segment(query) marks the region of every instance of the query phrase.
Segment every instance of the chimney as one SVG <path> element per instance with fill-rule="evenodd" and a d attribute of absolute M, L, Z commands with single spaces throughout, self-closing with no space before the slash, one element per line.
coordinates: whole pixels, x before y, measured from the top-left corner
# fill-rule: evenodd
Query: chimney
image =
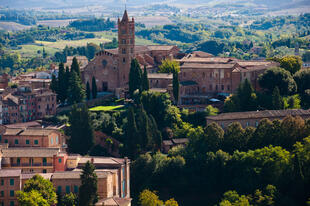
<path fill-rule="evenodd" d="M 94 158 L 92 156 L 91 161 L 91 163 L 94 164 Z"/>

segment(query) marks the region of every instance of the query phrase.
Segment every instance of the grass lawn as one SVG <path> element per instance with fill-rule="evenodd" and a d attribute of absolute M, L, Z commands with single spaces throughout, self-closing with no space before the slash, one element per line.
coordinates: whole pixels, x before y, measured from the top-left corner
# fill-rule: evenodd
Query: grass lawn
<path fill-rule="evenodd" d="M 15 53 L 19 53 L 22 57 L 29 57 L 40 56 L 43 54 L 38 54 L 37 52 L 39 49 L 42 53 L 43 49 L 43 46 L 41 45 L 34 44 L 31 44 L 27 45 L 22 45 L 22 48 L 18 50 L 11 50 L 15 52 Z M 56 48 L 45 46 L 44 45 L 45 50 L 49 56 L 53 56 L 55 52 L 59 51 L 61 50 Z"/>
<path fill-rule="evenodd" d="M 124 108 L 124 105 L 119 105 L 115 106 L 99 106 L 88 109 L 91 111 L 96 111 L 94 112 L 101 111 L 113 111 L 118 110 Z"/>
<path fill-rule="evenodd" d="M 41 44 L 45 46 L 46 47 L 48 47 L 56 49 L 62 49 L 66 47 L 67 46 L 77 47 L 80 46 L 86 46 L 88 42 L 89 43 L 94 43 L 98 45 L 101 43 L 109 42 L 110 40 L 106 38 L 89 38 L 91 39 L 73 40 L 60 40 L 56 42 L 38 41 L 36 41 L 37 44 Z"/>

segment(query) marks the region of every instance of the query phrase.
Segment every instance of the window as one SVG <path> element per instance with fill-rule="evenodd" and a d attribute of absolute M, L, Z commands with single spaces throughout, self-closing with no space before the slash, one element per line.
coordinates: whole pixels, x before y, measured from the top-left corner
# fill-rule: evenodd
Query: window
<path fill-rule="evenodd" d="M 258 128 L 259 123 L 257 120 L 255 123 L 256 128 L 257 126 Z"/>
<path fill-rule="evenodd" d="M 30 140 L 26 140 L 26 144 L 29 145 L 30 144 Z"/>
<path fill-rule="evenodd" d="M 126 39 L 122 39 L 122 44 L 126 44 Z"/>
<path fill-rule="evenodd" d="M 47 173 L 47 170 L 45 169 L 43 169 L 42 173 Z"/>
<path fill-rule="evenodd" d="M 222 92 L 224 89 L 224 85 L 221 85 Z"/>
<path fill-rule="evenodd" d="M 14 206 L 15 205 L 14 201 L 10 201 L 10 206 Z"/>
<path fill-rule="evenodd" d="M 227 85 L 227 90 L 230 91 L 230 85 Z"/>
<path fill-rule="evenodd" d="M 132 47 L 131 49 L 131 53 L 134 53 L 134 51 Z"/>
<path fill-rule="evenodd" d="M 34 140 L 34 144 L 37 145 L 38 145 L 38 140 Z"/>
<path fill-rule="evenodd" d="M 0 143 L 2 140 L 2 135 L 0 135 Z"/>
<path fill-rule="evenodd" d="M 216 90 L 218 90 L 218 85 L 216 85 Z"/>
<path fill-rule="evenodd" d="M 18 145 L 19 143 L 18 139 L 15 139 L 15 144 Z"/>
<path fill-rule="evenodd" d="M 56 136 L 56 144 L 60 143 L 59 142 L 58 136 Z"/>
<path fill-rule="evenodd" d="M 8 139 L 5 139 L 4 142 L 7 143 L 8 143 Z"/>
<path fill-rule="evenodd" d="M 20 163 L 20 158 L 17 158 L 17 164 L 19 167 Z"/>
<path fill-rule="evenodd" d="M 14 197 L 14 190 L 10 190 L 10 197 Z"/>
<path fill-rule="evenodd" d="M 51 143 L 53 146 L 54 141 L 53 143 L 53 138 L 51 138 Z"/>
<path fill-rule="evenodd" d="M 4 180 L 2 178 L 1 180 L 1 184 L 3 187 L 4 183 Z"/>
<path fill-rule="evenodd" d="M 67 185 L 66 188 L 66 193 L 70 193 L 70 186 Z"/>
<path fill-rule="evenodd" d="M 127 62 L 126 61 L 126 58 L 123 58 L 123 63 Z"/>
<path fill-rule="evenodd" d="M 74 193 L 78 193 L 78 186 L 76 184 L 74 187 Z"/>
<path fill-rule="evenodd" d="M 1 191 L 0 194 L 1 197 L 4 197 L 4 191 Z"/>
<path fill-rule="evenodd" d="M 10 185 L 13 186 L 14 184 L 14 179 L 10 179 Z"/>
<path fill-rule="evenodd" d="M 126 54 L 126 49 L 124 47 L 122 50 L 122 54 Z"/>
<path fill-rule="evenodd" d="M 60 186 L 57 187 L 57 192 L 60 193 L 62 192 L 62 187 Z"/>
<path fill-rule="evenodd" d="M 249 122 L 246 122 L 246 126 L 249 126 Z"/>
<path fill-rule="evenodd" d="M 59 157 L 58 162 L 61 163 L 62 161 L 61 157 L 60 159 Z"/>

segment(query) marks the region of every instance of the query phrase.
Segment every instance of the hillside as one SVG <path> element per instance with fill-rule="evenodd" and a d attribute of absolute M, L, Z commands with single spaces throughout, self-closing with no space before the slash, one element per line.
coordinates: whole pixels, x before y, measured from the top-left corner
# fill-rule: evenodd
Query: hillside
<path fill-rule="evenodd" d="M 117 7 L 123 7 L 125 3 L 125 0 L 86 0 L 88 1 L 82 0 L 56 0 L 52 1 L 44 0 L 18 0 L 14 1 L 8 0 L 0 0 L 0 4 L 2 7 L 19 8 L 39 8 L 37 7 L 44 8 L 62 8 L 60 7 L 66 8 L 71 7 L 71 8 L 92 6 Z M 181 4 L 194 6 L 197 5 L 205 5 L 207 4 L 212 5 L 222 3 L 226 3 L 235 4 L 233 3 L 241 4 L 252 3 L 256 5 L 261 5 L 265 6 L 269 8 L 278 7 L 276 8 L 289 6 L 292 4 L 302 6 L 309 3 L 309 1 L 303 0 L 250 0 L 246 1 L 242 0 L 196 0 L 195 1 L 189 0 L 156 0 L 152 1 L 146 0 L 127 0 L 127 6 L 146 6 L 152 4 L 156 4 L 161 3 L 183 5 Z"/>

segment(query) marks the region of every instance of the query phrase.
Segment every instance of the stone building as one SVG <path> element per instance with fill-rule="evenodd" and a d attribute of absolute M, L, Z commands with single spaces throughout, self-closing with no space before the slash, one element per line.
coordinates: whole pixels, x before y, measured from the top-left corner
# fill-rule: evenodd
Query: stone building
<path fill-rule="evenodd" d="M 56 94 L 48 89 L 40 88 L 42 89 L 32 89 L 28 87 L 18 87 L 20 88 L 12 89 L 6 91 L 1 95 L 2 101 L 1 100 L 2 108 L 2 116 L 3 124 L 10 124 L 14 123 L 25 122 L 43 118 L 44 116 L 56 114 L 57 101 Z"/>
<path fill-rule="evenodd" d="M 215 57 L 209 54 L 202 52 L 193 52 L 178 60 L 180 63 L 180 69 L 179 78 L 181 87 L 180 88 L 180 104 L 205 104 L 207 99 L 215 95 L 220 95 L 227 96 L 235 91 L 241 83 L 246 79 L 250 81 L 255 90 L 259 90 L 259 86 L 257 80 L 259 75 L 269 68 L 278 65 L 278 63 L 267 61 L 244 61 L 233 58 Z"/>
<path fill-rule="evenodd" d="M 96 168 L 96 172 L 98 179 L 98 191 L 99 201 L 95 204 L 99 206 L 109 205 L 112 201 L 115 205 L 126 206 L 130 206 L 131 202 L 130 193 L 130 160 L 126 158 L 100 157 L 93 157 L 89 156 L 85 157 L 74 154 L 68 154 L 65 150 L 65 138 L 58 130 L 42 128 L 21 128 L 0 126 L 0 205 L 18 205 L 16 192 L 23 189 L 25 182 L 36 174 L 38 174 L 51 181 L 59 194 L 73 193 L 77 194 L 81 183 L 80 176 L 82 169 L 88 161 L 94 164 Z"/>
<path fill-rule="evenodd" d="M 249 126 L 256 127 L 258 126 L 260 121 L 265 118 L 266 118 L 272 121 L 273 120 L 277 119 L 281 120 L 290 115 L 291 116 L 299 116 L 304 119 L 306 119 L 310 118 L 310 109 L 306 110 L 300 109 L 292 109 L 290 110 L 272 110 L 256 111 L 242 112 L 224 113 L 214 116 L 208 116 L 206 119 L 206 123 L 209 124 L 213 122 L 219 124 L 223 129 L 227 129 L 228 125 L 234 122 L 239 122 L 242 126 L 244 128 Z"/>
<path fill-rule="evenodd" d="M 180 50 L 176 46 L 166 45 L 147 45 L 145 46 L 135 45 L 135 22 L 134 18 L 129 18 L 126 10 L 122 18 L 122 20 L 118 19 L 118 39 L 119 45 L 117 49 L 106 49 L 97 53 L 92 61 L 91 60 L 82 73 L 82 78 L 85 85 L 88 81 L 91 87 L 92 78 L 95 77 L 98 91 L 107 91 L 116 92 L 128 88 L 129 75 L 130 65 L 133 58 L 137 59 L 141 67 L 141 68 L 146 67 L 149 74 L 158 70 L 156 69 L 163 59 L 176 57 Z"/>

